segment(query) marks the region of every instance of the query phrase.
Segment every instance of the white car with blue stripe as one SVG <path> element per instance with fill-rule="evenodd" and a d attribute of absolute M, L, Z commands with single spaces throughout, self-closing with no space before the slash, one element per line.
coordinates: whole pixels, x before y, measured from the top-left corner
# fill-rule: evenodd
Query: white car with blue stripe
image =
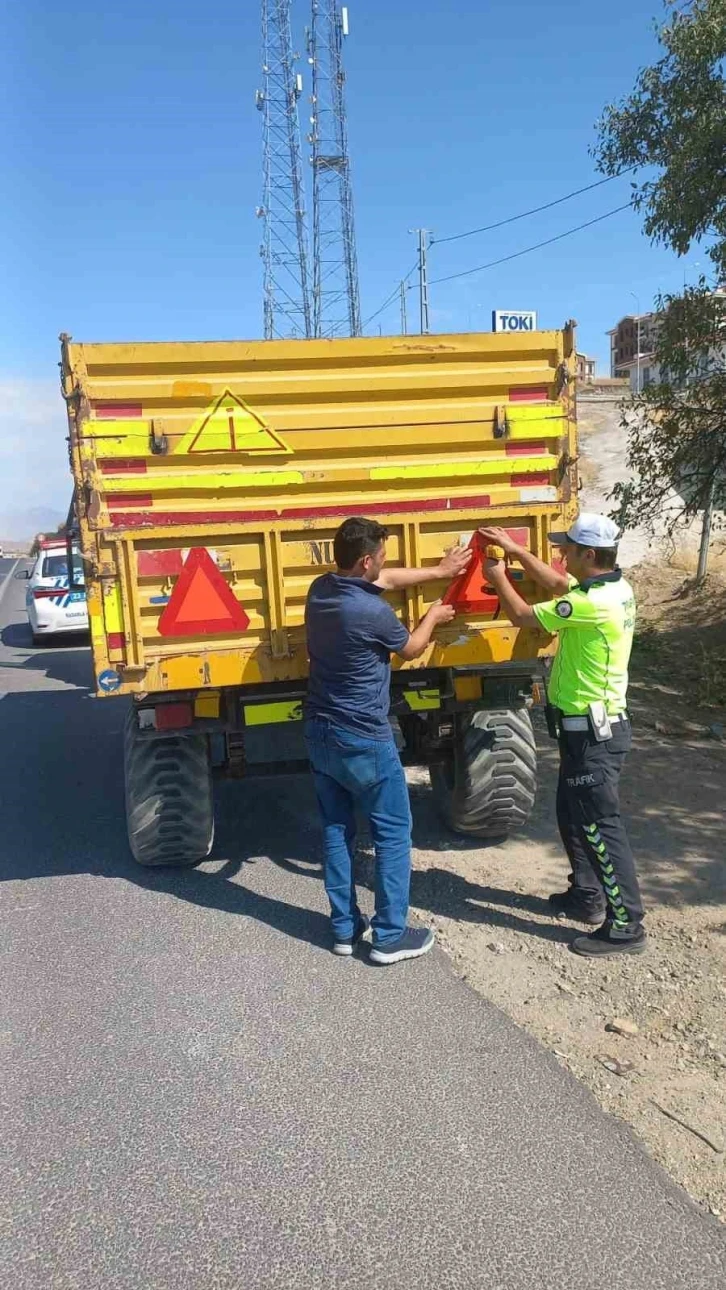
<path fill-rule="evenodd" d="M 88 630 L 89 623 L 84 584 L 83 563 L 78 548 L 74 546 L 72 552 L 73 576 L 71 588 L 68 571 L 68 551 L 64 541 L 46 542 L 41 545 L 35 565 L 29 575 L 26 606 L 34 644 L 39 644 L 43 637 Z"/>

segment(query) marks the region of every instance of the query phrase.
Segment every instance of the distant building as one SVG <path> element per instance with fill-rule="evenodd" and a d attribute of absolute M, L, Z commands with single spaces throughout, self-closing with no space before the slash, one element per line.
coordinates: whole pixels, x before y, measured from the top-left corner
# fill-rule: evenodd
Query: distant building
<path fill-rule="evenodd" d="M 633 393 L 639 392 L 660 378 L 660 370 L 654 358 L 654 353 L 661 317 L 657 311 L 648 313 L 625 315 L 608 334 L 610 338 L 610 376 L 628 379 Z M 726 294 L 719 288 L 715 294 L 721 295 Z"/>
<path fill-rule="evenodd" d="M 653 360 L 653 353 L 659 326 L 659 314 L 651 312 L 646 314 L 629 314 L 623 317 L 614 328 L 609 331 L 610 343 L 610 377 L 629 379 L 632 392 L 638 392 L 657 378 Z"/>
<path fill-rule="evenodd" d="M 578 352 L 576 355 L 576 376 L 578 381 L 582 383 L 590 383 L 595 380 L 596 372 L 596 360 Z"/>

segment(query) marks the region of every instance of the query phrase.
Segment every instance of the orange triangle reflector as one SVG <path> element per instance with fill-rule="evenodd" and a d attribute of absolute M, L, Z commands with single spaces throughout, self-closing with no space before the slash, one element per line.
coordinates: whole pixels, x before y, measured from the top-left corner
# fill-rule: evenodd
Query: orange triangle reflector
<path fill-rule="evenodd" d="M 452 582 L 443 597 L 443 604 L 453 605 L 458 613 L 475 613 L 496 614 L 499 607 L 499 599 L 493 589 L 485 583 L 482 563 L 486 553 L 486 547 L 478 531 L 475 531 L 468 545 L 473 550 L 474 556 L 464 573 Z"/>
<path fill-rule="evenodd" d="M 189 554 L 169 600 L 159 620 L 158 628 L 160 635 L 166 637 L 222 634 L 234 631 L 245 632 L 249 626 L 249 617 L 205 548 L 193 548 Z"/>

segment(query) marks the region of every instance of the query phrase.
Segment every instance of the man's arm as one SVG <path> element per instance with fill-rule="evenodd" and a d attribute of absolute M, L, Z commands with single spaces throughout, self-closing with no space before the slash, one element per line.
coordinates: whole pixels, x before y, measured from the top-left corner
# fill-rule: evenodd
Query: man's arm
<path fill-rule="evenodd" d="M 455 546 L 443 556 L 437 565 L 424 568 L 384 568 L 375 585 L 386 591 L 398 590 L 439 580 L 451 581 L 461 575 L 467 567 L 473 555 L 473 551 L 468 547 Z"/>
<path fill-rule="evenodd" d="M 541 587 L 554 595 L 561 595 L 569 590 L 570 582 L 566 574 L 557 571 L 539 559 L 525 548 L 514 542 L 506 531 L 500 528 L 480 528 L 480 533 L 485 542 L 500 546 L 508 556 L 516 558 L 522 566 L 526 574 Z"/>
<path fill-rule="evenodd" d="M 405 645 L 395 651 L 404 661 L 410 661 L 419 657 L 424 653 L 430 642 L 434 631 L 438 625 L 452 621 L 456 612 L 453 606 L 445 605 L 439 600 L 431 606 L 417 627 L 410 635 Z"/>
<path fill-rule="evenodd" d="M 482 570 L 496 592 L 504 612 L 513 624 L 518 627 L 526 627 L 539 626 L 539 622 L 531 606 L 521 597 L 508 580 L 504 561 L 499 561 L 488 559 L 484 563 Z"/>

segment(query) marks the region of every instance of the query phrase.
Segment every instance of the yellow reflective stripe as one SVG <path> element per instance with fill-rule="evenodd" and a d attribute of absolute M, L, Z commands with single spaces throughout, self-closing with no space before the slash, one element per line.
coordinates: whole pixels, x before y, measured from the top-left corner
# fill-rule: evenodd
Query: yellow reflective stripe
<path fill-rule="evenodd" d="M 103 605 L 105 629 L 107 633 L 118 633 L 124 630 L 121 593 L 120 586 L 116 584 L 104 589 L 103 596 Z"/>
<path fill-rule="evenodd" d="M 508 475 L 541 472 L 544 465 L 551 469 L 555 468 L 556 462 L 548 453 L 533 457 L 522 457 L 496 458 L 467 462 L 401 464 L 397 465 L 371 468 L 370 475 L 371 480 L 391 480 L 411 478 L 449 478 L 463 476 L 471 477 L 476 476 Z M 138 492 L 138 480 L 136 486 Z"/>
<path fill-rule="evenodd" d="M 255 704 L 244 707 L 245 726 L 255 726 L 292 721 L 298 721 L 302 719 L 302 699 L 293 701 L 281 701 L 265 704 Z"/>
<path fill-rule="evenodd" d="M 531 439 L 557 438 L 568 432 L 564 411 L 561 405 L 539 405 L 527 406 L 507 404 L 506 409 L 508 436 L 512 440 Z"/>
<path fill-rule="evenodd" d="M 206 470 L 195 473 L 182 474 L 164 473 L 151 469 L 144 475 L 116 476 L 104 475 L 96 478 L 96 484 L 105 493 L 158 493 L 208 490 L 223 491 L 242 490 L 248 488 L 277 488 L 292 484 L 303 484 L 302 472 L 293 470 L 250 473 L 239 470 L 229 470 L 223 473 L 216 473 Z"/>
<path fill-rule="evenodd" d="M 89 623 L 91 636 L 94 641 L 103 642 L 104 638 L 104 630 L 103 617 L 97 608 L 92 609 L 90 603 L 88 604 L 89 613 Z"/>
<path fill-rule="evenodd" d="M 437 689 L 430 689 L 426 690 L 410 690 L 404 691 L 404 697 L 409 706 L 412 711 L 417 711 L 433 709 L 438 709 L 440 706 L 440 691 Z"/>

